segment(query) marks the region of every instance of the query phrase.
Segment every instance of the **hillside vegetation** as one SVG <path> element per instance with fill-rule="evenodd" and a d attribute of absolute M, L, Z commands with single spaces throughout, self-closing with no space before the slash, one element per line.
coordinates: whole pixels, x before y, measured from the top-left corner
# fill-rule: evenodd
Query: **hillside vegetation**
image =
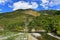
<path fill-rule="evenodd" d="M 31 20 L 27 26 L 28 26 L 28 30 L 30 31 L 34 28 L 36 30 L 42 30 L 40 29 L 45 30 L 47 31 L 45 32 L 53 32 L 59 35 L 60 35 L 60 11 L 54 10 L 48 10 L 36 11 L 29 9 L 25 10 L 17 10 L 13 12 L 4 13 L 0 14 L 0 29 L 12 31 L 20 31 L 25 29 L 25 23 L 29 21 L 30 20 Z M 26 22 L 26 20 L 27 20 L 27 21 Z"/>

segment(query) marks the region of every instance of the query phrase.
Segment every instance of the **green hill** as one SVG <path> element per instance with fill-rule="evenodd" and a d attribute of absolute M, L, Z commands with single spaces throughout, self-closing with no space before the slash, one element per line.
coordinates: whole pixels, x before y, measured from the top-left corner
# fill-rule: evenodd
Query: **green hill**
<path fill-rule="evenodd" d="M 31 10 L 28 9 L 26 10 L 17 10 L 13 12 L 4 13 L 0 14 L 0 27 L 3 27 L 4 29 L 13 30 L 18 30 L 26 28 L 25 27 L 24 28 L 27 17 L 30 19 L 31 19 L 36 16 L 33 16 L 35 15 L 29 14 L 31 13 L 27 11 L 32 11 L 31 14 L 32 12 L 36 14 L 35 11 L 30 9 Z"/>
<path fill-rule="evenodd" d="M 25 28 L 25 23 L 29 21 L 30 20 L 31 20 L 28 25 L 29 32 L 30 31 L 32 31 L 30 30 L 34 28 L 35 30 L 39 30 L 43 29 L 47 31 L 48 32 L 53 32 L 59 34 L 60 34 L 60 11 L 54 10 L 47 10 L 37 11 L 29 9 L 25 9 L 27 10 L 17 10 L 12 12 L 2 13 L 0 15 L 0 29 L 9 30 L 11 31 L 16 30 L 18 31 L 26 29 Z"/>

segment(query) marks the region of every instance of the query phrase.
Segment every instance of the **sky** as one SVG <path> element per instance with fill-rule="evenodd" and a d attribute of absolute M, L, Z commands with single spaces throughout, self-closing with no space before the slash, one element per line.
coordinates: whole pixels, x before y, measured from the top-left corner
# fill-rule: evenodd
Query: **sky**
<path fill-rule="evenodd" d="M 33 9 L 38 11 L 41 10 L 52 10 L 50 9 L 56 10 L 60 10 L 60 0 L 0 0 L 0 13 L 5 12 L 10 12 L 20 9 Z"/>

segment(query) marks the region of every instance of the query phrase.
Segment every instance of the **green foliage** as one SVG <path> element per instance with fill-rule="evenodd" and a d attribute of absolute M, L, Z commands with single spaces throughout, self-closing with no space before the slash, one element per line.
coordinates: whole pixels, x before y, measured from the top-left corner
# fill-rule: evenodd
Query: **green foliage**
<path fill-rule="evenodd" d="M 56 11 L 54 15 L 60 15 L 60 11 L 57 11 L 57 13 Z"/>
<path fill-rule="evenodd" d="M 19 10 L 12 12 L 8 13 L 4 13 L 0 14 L 0 26 L 4 26 L 4 29 L 7 30 L 13 31 L 14 30 L 18 30 L 16 31 L 21 30 L 23 30 L 25 27 L 25 21 L 27 17 L 28 14 L 26 14 L 25 10 Z M 31 16 L 32 17 L 34 16 L 30 15 L 29 15 L 29 20 Z"/>
<path fill-rule="evenodd" d="M 30 20 L 30 19 L 34 19 L 32 21 L 30 21 L 28 27 L 30 31 L 31 29 L 35 28 L 37 30 L 38 29 L 38 30 L 41 30 L 41 29 L 46 30 L 47 32 L 56 32 L 60 34 L 60 15 L 59 15 L 60 11 L 56 11 L 56 10 L 46 10 L 46 11 L 39 11 L 39 12 L 38 11 L 34 11 L 34 10 L 17 10 L 18 11 L 10 12 L 10 13 L 2 13 L 2 14 L 0 14 L 0 26 L 3 26 L 5 30 L 6 29 L 6 30 L 17 30 L 18 31 L 18 30 L 23 30 L 25 28 L 25 23 L 27 18 L 27 16 L 28 18 Z M 35 12 L 41 15 L 35 17 L 35 16 L 29 14 L 29 11 L 32 13 L 35 13 Z M 33 12 L 30 11 L 33 11 Z M 27 22 L 28 22 L 28 19 Z M 28 16 L 27 15 L 28 15 Z"/>
<path fill-rule="evenodd" d="M 34 28 L 40 30 L 42 29 L 47 31 L 48 32 L 56 32 L 58 26 L 58 22 L 54 19 L 56 17 L 52 16 L 47 15 L 49 16 L 47 16 L 43 15 L 39 16 L 35 18 L 34 19 L 32 22 L 31 21 L 29 25 L 31 29 Z"/>

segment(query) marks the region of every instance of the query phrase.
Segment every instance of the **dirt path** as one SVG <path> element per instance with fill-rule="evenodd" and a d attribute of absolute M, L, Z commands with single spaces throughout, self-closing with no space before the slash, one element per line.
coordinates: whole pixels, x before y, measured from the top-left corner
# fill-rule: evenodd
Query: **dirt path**
<path fill-rule="evenodd" d="M 29 33 L 28 36 L 28 40 L 38 40 L 38 39 L 34 37 Z"/>

